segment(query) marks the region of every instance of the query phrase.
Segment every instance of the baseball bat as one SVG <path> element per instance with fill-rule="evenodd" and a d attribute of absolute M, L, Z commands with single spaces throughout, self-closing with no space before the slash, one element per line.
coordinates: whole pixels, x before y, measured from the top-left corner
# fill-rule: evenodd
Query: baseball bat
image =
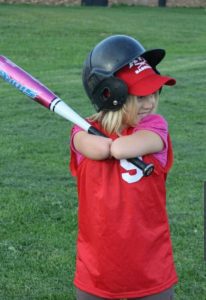
<path fill-rule="evenodd" d="M 35 101 L 66 119 L 77 125 L 84 130 L 91 134 L 107 137 L 94 127 L 77 113 L 62 100 L 44 85 L 42 83 L 4 56 L 0 56 L 0 75 L 4 80 L 29 97 Z M 136 158 L 126 159 L 137 167 L 142 170 L 144 176 L 149 176 L 152 172 L 154 168 L 153 164 L 147 164 L 137 157 Z"/>

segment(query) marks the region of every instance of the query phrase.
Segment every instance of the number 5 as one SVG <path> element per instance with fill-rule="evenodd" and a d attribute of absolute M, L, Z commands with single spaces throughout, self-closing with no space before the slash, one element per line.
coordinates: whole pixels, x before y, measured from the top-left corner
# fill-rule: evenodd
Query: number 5
<path fill-rule="evenodd" d="M 143 174 L 142 170 L 141 170 L 125 159 L 121 159 L 123 160 L 120 160 L 120 164 L 122 168 L 123 168 L 127 171 L 136 170 L 136 173 L 134 175 L 130 175 L 129 172 L 125 172 L 121 174 L 123 180 L 127 182 L 128 183 L 133 183 L 139 181 L 143 176 Z M 142 158 L 140 157 L 139 157 L 140 159 Z"/>

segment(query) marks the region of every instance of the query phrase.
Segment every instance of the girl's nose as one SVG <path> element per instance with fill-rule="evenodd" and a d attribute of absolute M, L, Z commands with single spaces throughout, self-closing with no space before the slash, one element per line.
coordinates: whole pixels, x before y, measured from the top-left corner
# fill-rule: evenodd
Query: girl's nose
<path fill-rule="evenodd" d="M 150 95 L 150 96 L 145 97 L 145 100 L 143 105 L 145 109 L 150 109 L 154 107 L 155 103 L 155 99 L 154 95 Z"/>

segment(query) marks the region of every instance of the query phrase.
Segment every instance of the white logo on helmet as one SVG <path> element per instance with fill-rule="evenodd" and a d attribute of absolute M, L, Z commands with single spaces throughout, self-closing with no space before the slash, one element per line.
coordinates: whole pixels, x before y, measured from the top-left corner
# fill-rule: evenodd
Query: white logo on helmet
<path fill-rule="evenodd" d="M 130 63 L 129 62 L 129 67 L 130 69 L 134 67 L 135 67 L 135 73 L 138 74 L 147 69 L 152 69 L 152 68 L 147 62 L 144 58 L 140 57 L 134 60 Z"/>

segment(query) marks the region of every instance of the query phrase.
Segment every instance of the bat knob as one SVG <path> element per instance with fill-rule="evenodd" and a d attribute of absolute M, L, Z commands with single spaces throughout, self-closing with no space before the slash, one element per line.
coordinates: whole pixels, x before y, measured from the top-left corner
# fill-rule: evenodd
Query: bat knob
<path fill-rule="evenodd" d="M 153 164 L 150 164 L 146 165 L 146 166 L 143 171 L 144 176 L 148 176 L 151 175 L 151 174 L 154 170 L 154 165 Z"/>

